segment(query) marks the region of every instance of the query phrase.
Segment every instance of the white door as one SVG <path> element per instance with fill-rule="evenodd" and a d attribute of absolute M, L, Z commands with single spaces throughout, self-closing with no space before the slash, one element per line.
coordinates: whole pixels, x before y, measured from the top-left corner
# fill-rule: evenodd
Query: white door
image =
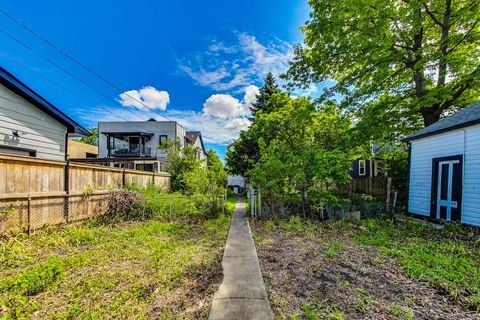
<path fill-rule="evenodd" d="M 439 219 L 443 218 L 449 221 L 452 220 L 452 210 L 457 209 L 458 207 L 458 202 L 453 200 L 452 197 L 453 184 L 454 166 L 455 164 L 459 165 L 459 160 L 450 160 L 446 161 L 440 161 L 438 167 L 438 175 L 437 179 L 438 183 L 437 190 L 437 203 L 436 218 Z"/>

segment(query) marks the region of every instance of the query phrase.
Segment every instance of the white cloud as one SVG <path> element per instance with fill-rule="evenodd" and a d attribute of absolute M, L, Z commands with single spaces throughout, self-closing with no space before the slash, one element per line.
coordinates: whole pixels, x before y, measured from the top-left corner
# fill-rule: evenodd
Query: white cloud
<path fill-rule="evenodd" d="M 225 119 L 236 116 L 239 116 L 244 114 L 243 106 L 239 100 L 227 94 L 213 94 L 206 100 L 203 106 L 203 111 L 205 114 L 215 116 L 220 118 Z"/>
<path fill-rule="evenodd" d="M 212 71 L 206 71 L 202 68 L 194 72 L 189 66 L 184 65 L 180 65 L 179 68 L 190 76 L 194 80 L 199 84 L 203 86 L 208 86 L 217 83 L 221 80 L 230 75 L 230 73 L 224 68 L 220 68 L 216 70 Z"/>
<path fill-rule="evenodd" d="M 236 118 L 232 120 L 231 120 L 225 124 L 225 128 L 228 129 L 232 129 L 236 132 L 247 129 L 250 124 L 251 123 L 249 119 L 243 118 Z"/>
<path fill-rule="evenodd" d="M 269 43 L 260 43 L 255 36 L 245 33 L 238 33 L 236 43 L 232 45 L 227 45 L 222 42 L 213 42 L 205 51 L 187 59 L 179 61 L 179 69 L 184 72 L 190 77 L 199 85 L 209 87 L 216 91 L 222 91 L 241 88 L 253 83 L 261 83 L 268 72 L 272 72 L 277 78 L 281 73 L 286 72 L 289 66 L 288 63 L 293 57 L 293 46 L 286 42 L 278 39 L 274 39 Z"/>
<path fill-rule="evenodd" d="M 245 95 L 243 99 L 243 103 L 244 103 L 246 107 L 250 108 L 252 104 L 252 103 L 256 102 L 256 97 L 259 93 L 259 87 L 258 87 L 254 85 L 250 85 L 245 88 Z"/>
<path fill-rule="evenodd" d="M 155 88 L 151 86 L 147 86 L 137 90 L 130 90 L 123 93 L 118 97 L 120 97 L 119 101 L 122 106 L 126 106 L 133 107 L 141 109 L 146 109 L 151 108 L 156 109 L 165 110 L 167 105 L 170 101 L 169 95 L 167 91 L 160 91 Z"/>

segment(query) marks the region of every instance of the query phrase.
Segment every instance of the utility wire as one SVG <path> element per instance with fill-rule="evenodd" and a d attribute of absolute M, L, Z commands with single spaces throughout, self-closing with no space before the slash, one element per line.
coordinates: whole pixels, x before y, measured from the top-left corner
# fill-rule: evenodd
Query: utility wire
<path fill-rule="evenodd" d="M 25 24 L 19 20 L 2 9 L 0 9 L 1 13 L 20 26 L 40 39 L 51 47 L 58 51 L 70 60 L 78 65 L 95 76 L 99 79 L 103 81 L 122 94 L 123 94 L 135 101 L 139 103 L 146 108 L 158 115 L 168 120 L 168 121 L 172 121 L 171 119 L 145 104 L 144 102 L 130 95 L 127 91 L 122 89 L 92 69 L 73 57 L 62 49 L 40 34 L 36 32 Z M 226 144 L 221 141 L 215 139 L 207 136 L 204 137 L 210 140 L 226 145 Z M 6 35 L 18 42 L 21 43 L 20 41 L 9 35 Z M 71 73 L 61 69 L 65 72 L 71 76 L 73 76 Z M 97 90 L 89 86 L 92 89 L 99 93 Z M 6 32 L 0 30 L 2 33 L 6 34 Z M 86 82 L 81 81 L 84 85 Z M 75 79 L 79 80 L 76 76 Z M 55 63 L 52 64 L 56 65 Z"/>
<path fill-rule="evenodd" d="M 61 70 L 93 91 L 105 98 L 105 99 L 113 101 L 115 104 L 117 101 L 108 96 L 88 83 L 58 64 L 49 58 L 44 55 L 39 53 L 29 46 L 23 42 L 19 40 L 10 34 L 1 29 L 0 28 L 0 32 L 12 40 L 16 42 L 25 48 Z M 140 116 L 132 110 L 126 109 L 137 117 Z"/>
<path fill-rule="evenodd" d="M 129 120 L 117 114 L 105 107 L 101 106 L 89 99 L 62 85 L 50 79 L 41 73 L 28 66 L 24 64 L 7 57 L 7 59 L 21 67 L 36 75 L 61 89 L 82 100 L 90 104 L 95 105 L 105 111 L 109 113 L 126 121 L 130 121 Z"/>

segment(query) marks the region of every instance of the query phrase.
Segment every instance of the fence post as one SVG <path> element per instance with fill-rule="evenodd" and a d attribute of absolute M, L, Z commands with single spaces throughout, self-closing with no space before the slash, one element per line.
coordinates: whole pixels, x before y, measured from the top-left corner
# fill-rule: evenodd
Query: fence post
<path fill-rule="evenodd" d="M 27 232 L 29 238 L 31 234 L 31 195 L 29 192 L 28 196 L 27 209 Z"/>
<path fill-rule="evenodd" d="M 65 193 L 64 204 L 64 217 L 65 223 L 69 223 L 69 188 L 69 183 L 70 179 L 69 178 L 70 172 L 69 167 L 70 161 L 71 160 L 67 159 L 65 164 L 64 177 L 64 189 Z"/>
<path fill-rule="evenodd" d="M 170 215 L 170 222 L 172 222 L 172 196 L 173 198 L 172 193 L 170 193 L 170 207 L 169 211 Z"/>
<path fill-rule="evenodd" d="M 390 212 L 390 206 L 391 188 L 391 177 L 388 177 L 387 180 L 387 185 L 386 204 L 386 208 L 387 212 Z"/>
<path fill-rule="evenodd" d="M 254 190 L 250 185 L 250 200 L 249 198 L 250 204 L 250 214 L 253 219 L 254 217 Z"/>
<path fill-rule="evenodd" d="M 122 173 L 122 189 L 124 189 L 126 184 L 125 169 L 125 168 L 124 166 Z"/>
<path fill-rule="evenodd" d="M 260 217 L 262 217 L 262 213 L 261 198 L 261 188 L 259 184 L 258 189 L 258 210 L 257 210 L 259 218 Z"/>

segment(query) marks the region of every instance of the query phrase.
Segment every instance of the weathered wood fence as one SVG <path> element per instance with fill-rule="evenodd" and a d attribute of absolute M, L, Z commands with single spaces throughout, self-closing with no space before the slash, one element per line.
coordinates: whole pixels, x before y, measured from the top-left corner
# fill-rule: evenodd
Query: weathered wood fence
<path fill-rule="evenodd" d="M 119 189 L 130 183 L 135 183 L 144 187 L 151 183 L 166 189 L 170 189 L 170 175 L 166 173 L 157 173 L 111 168 L 99 166 L 6 155 L 0 155 L 0 232 L 13 231 L 30 231 L 49 224 L 57 224 L 73 222 L 104 214 L 108 206 L 108 195 L 111 190 Z"/>
<path fill-rule="evenodd" d="M 371 177 L 361 178 L 352 179 L 349 186 L 350 190 L 350 193 L 358 193 L 367 194 L 373 196 L 386 196 L 388 189 L 388 177 L 384 176 L 379 176 L 375 177 Z"/>

